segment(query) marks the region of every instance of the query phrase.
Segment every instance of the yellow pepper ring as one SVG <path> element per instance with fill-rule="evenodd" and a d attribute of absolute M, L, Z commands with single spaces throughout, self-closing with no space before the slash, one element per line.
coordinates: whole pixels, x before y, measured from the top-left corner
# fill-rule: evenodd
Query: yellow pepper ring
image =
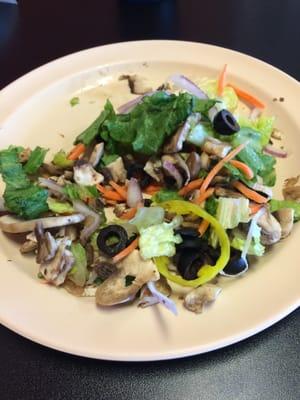
<path fill-rule="evenodd" d="M 168 257 L 156 257 L 154 260 L 159 272 L 166 278 L 180 285 L 184 286 L 197 287 L 210 281 L 225 267 L 229 260 L 230 256 L 230 242 L 225 230 L 217 220 L 199 206 L 190 202 L 181 200 L 171 200 L 159 204 L 160 206 L 169 211 L 181 215 L 192 213 L 208 221 L 215 230 L 216 234 L 218 237 L 221 251 L 220 256 L 215 265 L 213 266 L 206 265 L 200 268 L 198 274 L 198 278 L 191 280 L 187 280 L 178 275 L 173 274 L 168 269 L 169 260 Z"/>

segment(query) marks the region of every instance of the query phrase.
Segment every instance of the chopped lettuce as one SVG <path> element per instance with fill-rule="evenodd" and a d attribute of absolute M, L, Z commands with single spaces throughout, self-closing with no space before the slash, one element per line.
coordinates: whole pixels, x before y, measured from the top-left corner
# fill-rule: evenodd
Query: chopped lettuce
<path fill-rule="evenodd" d="M 5 205 L 9 210 L 17 215 L 26 219 L 33 219 L 39 217 L 41 213 L 48 211 L 47 199 L 48 195 L 47 190 L 31 184 L 27 188 L 17 189 L 7 187 L 4 194 Z"/>
<path fill-rule="evenodd" d="M 119 158 L 119 155 L 117 154 L 109 154 L 105 153 L 102 157 L 101 159 L 101 163 L 106 166 L 115 161 Z"/>
<path fill-rule="evenodd" d="M 150 226 L 160 224 L 163 222 L 165 213 L 164 209 L 160 207 L 142 207 L 138 209 L 136 214 L 134 218 L 130 220 L 130 223 L 136 226 L 136 227 L 139 231 L 142 229 L 148 228 Z"/>
<path fill-rule="evenodd" d="M 75 259 L 75 263 L 69 273 L 68 278 L 74 282 L 77 286 L 83 287 L 88 277 L 87 261 L 86 252 L 83 246 L 79 243 L 72 243 L 71 247 L 71 251 Z"/>
<path fill-rule="evenodd" d="M 37 171 L 43 163 L 46 155 L 49 149 L 45 149 L 38 146 L 31 152 L 31 153 L 27 162 L 24 166 L 24 169 L 25 173 L 29 174 L 33 174 L 37 172 Z"/>
<path fill-rule="evenodd" d="M 260 243 L 261 232 L 261 228 L 256 224 L 253 230 L 253 234 L 251 243 L 248 250 L 248 255 L 253 255 L 258 257 L 263 256 L 265 251 L 265 247 Z M 244 247 L 247 238 L 246 234 L 238 229 L 234 229 L 236 230 L 233 230 L 233 236 L 234 236 L 231 242 L 231 246 L 236 249 L 242 251 Z"/>
<path fill-rule="evenodd" d="M 75 140 L 74 144 L 81 143 L 88 145 L 96 138 L 100 131 L 104 122 L 109 118 L 115 115 L 113 107 L 110 101 L 108 99 L 107 101 L 104 108 L 104 109 L 96 119 L 79 135 L 77 137 Z"/>
<path fill-rule="evenodd" d="M 268 144 L 274 127 L 275 118 L 273 117 L 268 117 L 262 114 L 257 119 L 253 120 L 250 119 L 245 117 L 246 116 L 241 116 L 238 118 L 238 122 L 241 128 L 251 128 L 256 131 L 260 133 L 260 139 L 259 139 L 261 146 L 264 146 Z"/>
<path fill-rule="evenodd" d="M 197 146 L 201 146 L 205 140 L 208 136 L 214 137 L 215 136 L 214 132 L 210 123 L 206 123 L 202 122 L 193 127 L 189 133 L 188 133 L 186 141 Z"/>
<path fill-rule="evenodd" d="M 2 175 L 3 180 L 10 189 L 20 189 L 28 187 L 31 183 L 25 173 L 21 163 L 19 162 L 18 151 L 17 147 L 11 147 L 7 149 L 0 152 L 0 172 Z"/>
<path fill-rule="evenodd" d="M 49 209 L 55 213 L 60 214 L 70 214 L 74 212 L 74 209 L 70 203 L 62 201 L 49 197 L 48 196 L 47 202 Z"/>
<path fill-rule="evenodd" d="M 220 197 L 218 201 L 218 205 L 217 209 L 216 218 L 224 229 L 232 229 L 236 227 L 241 223 L 247 223 L 249 220 L 249 200 L 243 197 L 239 198 L 230 198 Z"/>
<path fill-rule="evenodd" d="M 65 185 L 63 189 L 68 198 L 72 200 L 81 200 L 85 201 L 88 198 L 92 197 L 96 198 L 99 197 L 99 193 L 95 187 L 93 186 L 83 186 L 76 184 L 70 183 Z"/>
<path fill-rule="evenodd" d="M 159 203 L 170 200 L 180 200 L 184 199 L 179 195 L 177 191 L 163 188 L 152 196 L 152 201 L 156 203 Z"/>
<path fill-rule="evenodd" d="M 70 105 L 73 107 L 79 104 L 79 97 L 75 96 L 77 97 L 73 97 L 70 101 Z"/>
<path fill-rule="evenodd" d="M 168 223 L 164 222 L 160 224 L 153 225 L 147 228 L 141 228 L 140 233 L 139 245 L 141 257 L 146 260 L 155 257 L 165 256 L 170 257 L 174 256 L 176 252 L 175 244 L 178 244 L 182 242 L 182 238 L 178 235 L 174 235 L 174 228 L 178 227 L 178 222 L 175 217 L 172 222 Z"/>
<path fill-rule="evenodd" d="M 232 113 L 237 108 L 239 101 L 237 96 L 233 88 L 227 86 L 224 88 L 223 95 L 219 98 L 222 100 L 224 108 L 229 109 Z M 213 79 L 203 79 L 200 83 L 199 85 L 203 91 L 207 94 L 209 98 L 217 98 L 217 80 Z"/>
<path fill-rule="evenodd" d="M 294 211 L 294 221 L 296 222 L 300 220 L 300 203 L 292 200 L 279 200 L 273 199 L 269 201 L 270 209 L 270 210 L 272 213 L 277 211 L 283 208 L 292 208 Z"/>
<path fill-rule="evenodd" d="M 205 202 L 205 209 L 210 215 L 215 216 L 217 212 L 218 205 L 218 201 L 215 196 L 210 196 Z"/>
<path fill-rule="evenodd" d="M 63 168 L 73 167 L 74 161 L 67 158 L 67 154 L 66 153 L 64 150 L 60 150 L 55 154 L 52 163 L 58 167 Z"/>

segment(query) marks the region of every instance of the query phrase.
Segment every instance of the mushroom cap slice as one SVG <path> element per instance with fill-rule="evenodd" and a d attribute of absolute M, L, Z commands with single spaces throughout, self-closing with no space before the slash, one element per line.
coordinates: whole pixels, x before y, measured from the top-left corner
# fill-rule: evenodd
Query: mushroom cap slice
<path fill-rule="evenodd" d="M 282 231 L 280 223 L 277 220 L 271 213 L 267 210 L 259 219 L 257 223 L 258 225 L 261 229 L 261 243 L 264 245 L 270 245 L 274 244 L 280 240 Z"/>
<path fill-rule="evenodd" d="M 0 229 L 5 232 L 10 233 L 22 233 L 26 232 L 33 231 L 37 223 L 41 222 L 45 230 L 46 229 L 75 224 L 82 222 L 85 218 L 83 215 L 78 213 L 79 214 L 74 214 L 65 216 L 51 217 L 40 218 L 31 220 L 22 220 L 15 217 L 9 216 L 7 215 L 0 217 Z"/>
<path fill-rule="evenodd" d="M 294 221 L 294 209 L 290 208 L 283 208 L 279 210 L 278 210 L 275 215 L 281 226 L 281 239 L 286 238 L 291 232 L 293 227 Z"/>
<path fill-rule="evenodd" d="M 184 306 L 189 310 L 197 314 L 201 313 L 205 304 L 211 302 L 215 301 L 217 297 L 221 292 L 221 288 L 216 286 L 212 284 L 207 284 L 194 289 L 187 294 L 184 299 Z"/>
<path fill-rule="evenodd" d="M 140 288 L 149 281 L 155 281 L 159 279 L 159 273 L 154 263 L 150 260 L 146 261 L 142 259 L 138 250 L 135 250 L 118 264 L 117 263 L 118 270 L 108 278 L 97 288 L 96 297 L 96 304 L 103 306 L 110 306 L 122 303 L 126 301 L 132 300 Z M 126 276 L 134 277 L 135 279 L 126 286 Z"/>

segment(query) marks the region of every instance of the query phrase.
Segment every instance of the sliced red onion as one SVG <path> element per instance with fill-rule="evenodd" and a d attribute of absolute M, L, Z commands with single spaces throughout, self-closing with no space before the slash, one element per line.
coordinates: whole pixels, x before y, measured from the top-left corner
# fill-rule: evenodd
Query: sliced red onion
<path fill-rule="evenodd" d="M 203 91 L 193 82 L 186 77 L 180 74 L 173 74 L 167 79 L 173 82 L 177 87 L 184 90 L 200 99 L 208 99 L 208 98 L 207 94 Z"/>
<path fill-rule="evenodd" d="M 39 184 L 43 187 L 47 188 L 54 192 L 62 194 L 66 194 L 64 192 L 63 186 L 60 185 L 51 179 L 47 178 L 39 177 L 38 180 Z"/>
<path fill-rule="evenodd" d="M 172 162 L 168 160 L 163 160 L 162 164 L 164 172 L 169 176 L 175 180 L 177 188 L 180 189 L 183 185 L 183 180 L 182 176 L 178 170 Z M 165 155 L 163 158 L 166 157 Z"/>
<path fill-rule="evenodd" d="M 158 91 L 151 91 L 139 96 L 132 100 L 120 106 L 117 111 L 118 111 L 119 114 L 126 114 L 132 110 L 135 106 L 141 102 L 144 97 L 149 96 L 150 96 Z"/>
<path fill-rule="evenodd" d="M 132 207 L 136 207 L 141 203 L 143 202 L 142 192 L 138 182 L 137 179 L 133 178 L 131 178 L 128 184 L 127 193 L 127 205 L 132 208 Z"/>
<path fill-rule="evenodd" d="M 178 310 L 177 312 L 176 304 L 170 299 L 157 290 L 157 289 L 154 282 L 151 281 L 147 283 L 147 286 L 150 291 L 152 295 L 152 299 L 148 296 L 148 301 L 152 304 L 156 304 L 156 302 L 158 302 L 164 306 L 176 316 L 178 315 Z"/>
<path fill-rule="evenodd" d="M 285 150 L 279 149 L 269 144 L 265 146 L 263 150 L 264 150 L 264 152 L 275 157 L 282 158 L 286 158 L 288 154 Z"/>
<path fill-rule="evenodd" d="M 250 226 L 248 231 L 246 240 L 240 257 L 244 259 L 246 264 L 248 265 L 247 259 L 246 258 L 253 236 L 253 231 L 255 230 L 257 223 L 260 218 L 266 211 L 265 207 L 262 207 L 253 217 L 251 221 Z M 247 268 L 245 271 L 242 272 L 246 272 Z"/>
<path fill-rule="evenodd" d="M 101 216 L 97 213 L 94 211 L 83 202 L 79 200 L 75 200 L 73 201 L 73 205 L 74 209 L 86 217 L 85 221 L 85 225 L 83 229 L 80 234 L 80 239 L 81 243 L 85 244 L 90 236 L 97 230 L 102 221 Z"/>

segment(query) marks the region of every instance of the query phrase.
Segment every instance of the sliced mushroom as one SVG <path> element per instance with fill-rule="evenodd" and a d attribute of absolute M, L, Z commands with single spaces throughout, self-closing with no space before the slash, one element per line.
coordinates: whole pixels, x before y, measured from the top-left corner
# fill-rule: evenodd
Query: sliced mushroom
<path fill-rule="evenodd" d="M 186 163 L 183 159 L 179 154 L 175 154 L 173 155 L 175 162 L 176 160 L 176 165 L 179 169 L 183 176 L 184 181 L 184 185 L 185 185 L 189 182 L 191 177 L 190 175 L 190 171 Z"/>
<path fill-rule="evenodd" d="M 197 178 L 199 174 L 201 167 L 201 160 L 200 155 L 196 152 L 191 152 L 187 159 L 186 163 L 189 169 L 190 173 L 190 178 L 193 179 Z"/>
<path fill-rule="evenodd" d="M 182 150 L 184 141 L 185 141 L 191 128 L 197 124 L 200 120 L 202 116 L 198 113 L 194 113 L 189 116 L 183 125 L 179 127 L 175 134 L 171 137 L 165 145 L 163 149 L 163 152 L 168 154 L 172 153 L 176 153 Z"/>
<path fill-rule="evenodd" d="M 107 170 L 108 169 L 112 176 L 112 178 L 115 182 L 119 182 L 124 183 L 126 180 L 127 174 L 123 161 L 121 157 L 118 157 L 116 160 L 106 166 Z"/>
<path fill-rule="evenodd" d="M 139 251 L 135 250 L 129 255 L 117 264 L 118 271 L 114 273 L 99 286 L 96 293 L 96 304 L 103 306 L 111 306 L 132 300 L 143 285 L 149 281 L 155 281 L 159 279 L 159 273 L 154 263 L 150 260 L 145 261 L 140 256 Z"/>
<path fill-rule="evenodd" d="M 43 163 L 42 166 L 43 170 L 47 172 L 48 174 L 56 176 L 59 176 L 63 174 L 63 170 L 60 168 L 51 163 Z"/>
<path fill-rule="evenodd" d="M 293 227 L 294 221 L 294 209 L 290 208 L 283 208 L 279 210 L 275 214 L 281 226 L 281 237 L 282 239 L 287 237 L 291 232 Z"/>
<path fill-rule="evenodd" d="M 91 167 L 96 167 L 100 160 L 103 155 L 104 151 L 104 143 L 102 142 L 97 144 L 96 144 L 89 159 L 89 163 L 93 166 Z"/>
<path fill-rule="evenodd" d="M 210 284 L 206 284 L 199 287 L 189 292 L 184 298 L 184 306 L 189 310 L 193 312 L 198 314 L 202 312 L 204 307 L 207 303 L 215 301 L 217 297 L 220 293 L 222 289 L 214 285 Z"/>
<path fill-rule="evenodd" d="M 47 281 L 57 286 L 61 285 L 65 281 L 67 274 L 71 269 L 74 262 L 74 258 L 71 252 L 66 248 L 70 246 L 70 241 L 67 239 L 62 239 L 58 247 L 58 249 L 53 259 L 47 262 L 43 262 L 40 266 L 40 272 Z"/>
<path fill-rule="evenodd" d="M 162 164 L 163 170 L 166 176 L 166 178 L 171 178 L 174 182 L 177 188 L 180 189 L 183 185 L 183 178 L 181 174 L 178 169 L 177 169 L 173 160 L 170 160 L 171 157 L 167 156 L 163 156 L 162 159 Z"/>
<path fill-rule="evenodd" d="M 283 189 L 283 195 L 285 200 L 289 200 L 300 201 L 300 186 L 288 186 Z"/>
<path fill-rule="evenodd" d="M 11 216 L 7 215 L 0 217 L 0 229 L 5 232 L 12 233 L 21 233 L 26 232 L 33 231 L 35 227 L 37 222 L 41 222 L 45 230 L 46 229 L 68 225 L 75 224 L 82 222 L 85 218 L 83 215 L 78 213 L 79 214 L 74 214 L 66 216 L 52 217 L 48 217 L 30 220 L 21 220 Z"/>
<path fill-rule="evenodd" d="M 74 181 L 78 184 L 84 186 L 90 186 L 95 185 L 102 182 L 104 179 L 103 175 L 99 173 L 93 168 L 91 164 L 83 160 L 78 160 L 74 166 Z"/>
<path fill-rule="evenodd" d="M 51 234 L 49 231 L 45 232 L 43 226 L 41 222 L 37 222 L 34 232 L 37 240 L 37 251 L 36 260 L 38 264 L 40 264 L 49 261 L 54 258 L 55 255 L 58 248 L 58 244 L 57 242 Z"/>
<path fill-rule="evenodd" d="M 260 192 L 268 197 L 268 199 L 272 198 L 273 196 L 273 192 L 271 188 L 265 185 L 261 184 L 257 182 L 252 185 L 252 189 L 254 189 L 256 191 Z"/>
<path fill-rule="evenodd" d="M 162 182 L 163 180 L 162 168 L 162 164 L 161 160 L 157 159 L 150 159 L 150 161 L 149 159 L 145 165 L 144 170 L 144 171 L 156 181 L 158 182 Z"/>
<path fill-rule="evenodd" d="M 206 152 L 202 152 L 200 156 L 201 162 L 201 169 L 205 169 L 203 170 L 208 171 L 210 168 L 210 160 L 209 156 Z"/>
<path fill-rule="evenodd" d="M 231 148 L 231 146 L 217 139 L 210 137 L 208 137 L 202 146 L 202 150 L 209 154 L 214 155 L 218 157 L 223 158 L 230 152 Z"/>
<path fill-rule="evenodd" d="M 279 241 L 281 237 L 281 228 L 280 224 L 275 217 L 271 214 L 269 210 L 265 210 L 267 211 L 259 218 L 257 223 L 258 225 L 261 229 L 261 243 L 264 245 L 271 245 Z"/>
<path fill-rule="evenodd" d="M 20 250 L 20 252 L 23 254 L 34 252 L 37 248 L 37 243 L 31 240 L 27 240 L 21 245 Z"/>
<path fill-rule="evenodd" d="M 214 191 L 215 196 L 220 197 L 224 197 L 237 198 L 244 197 L 241 193 L 233 190 L 221 187 L 216 186 L 215 189 L 215 193 Z"/>
<path fill-rule="evenodd" d="M 153 297 L 151 292 L 147 286 L 146 284 L 141 290 L 139 298 L 139 302 L 138 305 L 143 308 L 159 303 L 159 301 L 157 298 Z M 172 295 L 172 289 L 167 280 L 162 276 L 161 275 L 159 279 L 156 283 L 156 287 L 159 292 L 168 297 Z"/>

